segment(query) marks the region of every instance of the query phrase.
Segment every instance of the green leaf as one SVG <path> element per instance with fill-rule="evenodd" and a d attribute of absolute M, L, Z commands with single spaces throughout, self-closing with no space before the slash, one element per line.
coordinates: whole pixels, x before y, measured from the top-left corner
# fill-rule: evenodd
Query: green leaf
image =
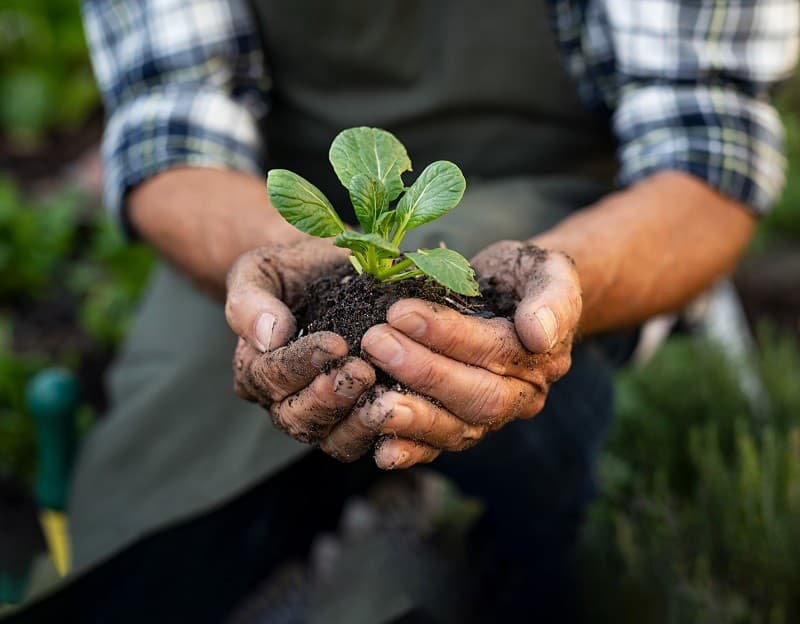
<path fill-rule="evenodd" d="M 298 229 L 311 235 L 325 238 L 333 236 L 345 231 L 345 227 L 329 201 L 318 188 L 300 176 L 290 171 L 282 169 L 274 169 L 268 172 L 267 188 L 269 196 L 273 205 L 286 220 Z"/>
<path fill-rule="evenodd" d="M 384 212 L 379 216 L 375 227 L 375 231 L 387 239 L 394 224 L 396 214 L 396 210 L 389 210 Z"/>
<path fill-rule="evenodd" d="M 382 183 L 386 191 L 387 201 L 392 201 L 405 189 L 401 176 L 403 172 L 411 170 L 411 162 L 404 146 L 395 136 L 384 130 L 366 127 L 355 127 L 343 131 L 334 139 L 329 151 L 329 159 L 341 183 L 350 190 L 353 178 L 360 174 L 366 174 Z"/>
<path fill-rule="evenodd" d="M 448 161 L 436 161 L 428 166 L 400 200 L 397 206 L 397 221 L 402 232 L 412 229 L 443 216 L 458 204 L 462 197 L 465 190 L 466 184 L 464 177 L 457 165 Z"/>
<path fill-rule="evenodd" d="M 426 275 L 452 291 L 469 296 L 476 296 L 480 294 L 478 284 L 474 277 L 474 272 L 467 259 L 456 251 L 444 248 L 438 248 L 429 250 L 419 250 L 415 252 L 408 252 L 404 255 L 413 261 L 416 266 Z"/>
<path fill-rule="evenodd" d="M 389 203 L 386 190 L 381 182 L 368 174 L 358 174 L 351 179 L 349 190 L 350 198 L 359 222 L 366 233 L 376 232 L 378 219 L 388 207 Z"/>
<path fill-rule="evenodd" d="M 359 275 L 362 275 L 364 271 L 363 267 L 359 261 L 355 256 L 351 254 L 352 255 L 348 255 L 348 259 L 351 264 Z"/>
<path fill-rule="evenodd" d="M 346 231 L 338 235 L 334 241 L 334 245 L 362 253 L 365 253 L 371 249 L 377 252 L 380 257 L 387 258 L 394 258 L 400 256 L 400 251 L 398 247 L 375 233 L 363 233 L 350 231 Z"/>

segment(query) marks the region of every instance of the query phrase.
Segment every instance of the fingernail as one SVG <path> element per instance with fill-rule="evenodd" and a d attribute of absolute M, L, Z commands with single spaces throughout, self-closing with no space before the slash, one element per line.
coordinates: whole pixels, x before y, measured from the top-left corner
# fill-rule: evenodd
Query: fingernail
<path fill-rule="evenodd" d="M 395 451 L 388 451 L 381 448 L 376 453 L 376 459 L 379 467 L 385 470 L 392 470 L 405 461 L 408 457 L 408 451 L 403 451 L 399 452 Z"/>
<path fill-rule="evenodd" d="M 388 469 L 395 469 L 399 465 L 404 463 L 409 455 L 407 451 L 402 451 L 396 456 L 394 460 L 389 463 Z"/>
<path fill-rule="evenodd" d="M 381 363 L 390 366 L 395 366 L 403 359 L 404 351 L 402 346 L 396 338 L 390 333 L 383 332 L 376 338 L 370 340 L 363 344 L 363 349 Z"/>
<path fill-rule="evenodd" d="M 357 413 L 363 425 L 371 429 L 376 430 L 380 429 L 391 413 L 391 408 L 386 405 L 383 397 L 379 397 L 364 405 Z"/>
<path fill-rule="evenodd" d="M 339 371 L 336 376 L 333 383 L 334 392 L 343 397 L 352 399 L 358 397 L 363 390 L 364 386 L 362 382 L 345 371 Z"/>
<path fill-rule="evenodd" d="M 310 359 L 312 364 L 318 369 L 322 370 L 326 363 L 331 360 L 331 355 L 329 352 L 319 349 L 313 351 Z"/>
<path fill-rule="evenodd" d="M 414 338 L 422 336 L 425 332 L 427 328 L 427 323 L 418 313 L 410 313 L 396 319 L 392 324 L 393 326 L 401 331 L 408 336 Z"/>
<path fill-rule="evenodd" d="M 258 348 L 263 352 L 269 350 L 271 346 L 271 340 L 274 328 L 276 324 L 277 320 L 275 316 L 269 313 L 262 313 L 256 324 L 255 333 Z"/>
<path fill-rule="evenodd" d="M 541 306 L 534 314 L 542 329 L 547 339 L 547 349 L 550 350 L 554 346 L 557 329 L 557 320 L 552 310 L 546 306 Z"/>
<path fill-rule="evenodd" d="M 403 428 L 407 428 L 411 423 L 413 419 L 413 411 L 408 406 L 399 404 L 393 407 L 391 411 L 391 423 L 393 427 L 398 429 Z"/>

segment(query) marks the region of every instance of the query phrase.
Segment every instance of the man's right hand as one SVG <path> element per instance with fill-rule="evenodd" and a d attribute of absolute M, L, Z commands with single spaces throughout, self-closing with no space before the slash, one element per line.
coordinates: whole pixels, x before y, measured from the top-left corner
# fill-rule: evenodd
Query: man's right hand
<path fill-rule="evenodd" d="M 300 442 L 315 442 L 325 437 L 341 416 L 349 413 L 362 394 L 375 383 L 375 371 L 361 358 L 347 357 L 348 347 L 343 337 L 331 332 L 318 332 L 289 343 L 296 333 L 296 323 L 290 307 L 298 303 L 306 284 L 340 266 L 344 256 L 341 251 L 322 241 L 312 240 L 287 247 L 263 247 L 247 252 L 236 261 L 228 276 L 225 312 L 228 323 L 240 338 L 234 357 L 234 386 L 238 395 L 268 409 L 276 426 Z"/>

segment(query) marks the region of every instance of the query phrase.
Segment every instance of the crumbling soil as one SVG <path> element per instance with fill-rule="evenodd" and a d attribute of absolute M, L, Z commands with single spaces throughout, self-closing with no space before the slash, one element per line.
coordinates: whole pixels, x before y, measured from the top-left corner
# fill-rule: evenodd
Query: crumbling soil
<path fill-rule="evenodd" d="M 297 312 L 300 329 L 299 336 L 320 331 L 332 331 L 342 336 L 350 347 L 350 354 L 357 356 L 361 353 L 360 340 L 370 327 L 386 322 L 386 313 L 391 305 L 402 298 L 419 298 L 449 307 L 465 314 L 487 318 L 512 315 L 515 303 L 510 296 L 497 291 L 490 281 L 481 282 L 482 296 L 470 297 L 451 292 L 431 280 L 412 279 L 386 284 L 378 282 L 368 275 L 359 275 L 348 265 L 337 272 L 319 279 L 312 283 L 307 290 L 305 300 Z"/>

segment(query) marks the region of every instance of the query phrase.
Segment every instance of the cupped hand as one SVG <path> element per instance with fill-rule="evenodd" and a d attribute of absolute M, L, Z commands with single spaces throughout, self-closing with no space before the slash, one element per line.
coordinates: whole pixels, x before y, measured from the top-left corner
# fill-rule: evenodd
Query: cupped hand
<path fill-rule="evenodd" d="M 330 332 L 313 333 L 288 344 L 296 332 L 296 322 L 290 308 L 298 303 L 306 284 L 340 266 L 344 259 L 343 251 L 315 240 L 285 248 L 265 247 L 252 250 L 239 258 L 228 275 L 225 311 L 229 325 L 239 337 L 234 359 L 234 389 L 241 398 L 258 403 L 268 409 L 275 425 L 300 442 L 314 442 L 326 436 L 340 416 L 349 413 L 361 394 L 375 383 L 375 369 L 362 359 L 347 357 L 348 346 L 342 337 Z"/>
<path fill-rule="evenodd" d="M 415 392 L 409 393 L 380 388 L 342 423 L 336 425 L 321 445 L 328 453 L 344 458 L 353 458 L 368 451 L 370 436 L 380 438 L 374 454 L 377 465 L 383 468 L 403 468 L 435 459 L 443 451 L 459 451 L 470 447 L 490 432 L 514 420 L 534 417 L 543 407 L 551 384 L 564 375 L 570 367 L 572 342 L 581 313 L 581 289 L 573 263 L 566 255 L 513 242 L 498 242 L 472 260 L 477 272 L 520 301 L 512 322 L 502 318 L 486 319 L 462 314 L 449 308 L 412 298 L 395 303 L 387 312 L 387 323 L 371 328 L 362 339 L 362 347 L 371 362 Z"/>

